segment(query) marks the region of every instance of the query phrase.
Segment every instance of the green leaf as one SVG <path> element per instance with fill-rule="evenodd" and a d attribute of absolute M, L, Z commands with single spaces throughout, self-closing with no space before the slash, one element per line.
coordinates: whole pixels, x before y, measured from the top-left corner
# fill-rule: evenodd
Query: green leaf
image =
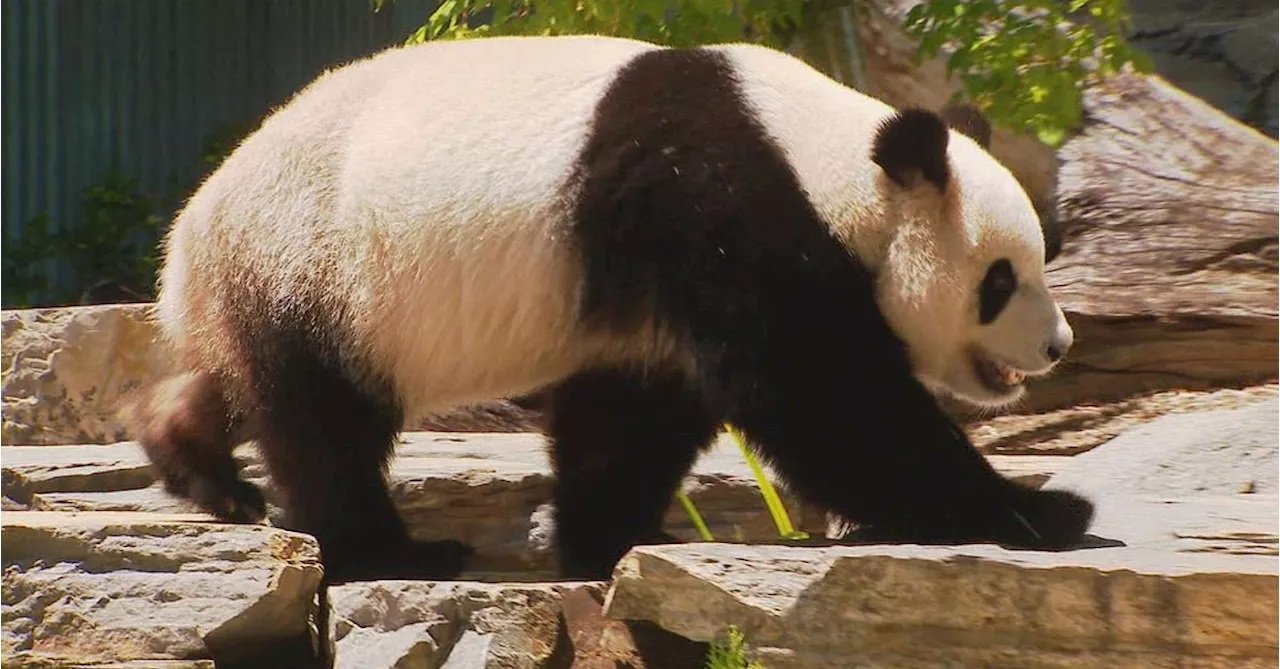
<path fill-rule="evenodd" d="M 1051 147 L 1058 148 L 1064 143 L 1066 135 L 1065 129 L 1058 127 L 1052 127 L 1048 128 L 1042 128 L 1036 131 L 1038 140 Z"/>

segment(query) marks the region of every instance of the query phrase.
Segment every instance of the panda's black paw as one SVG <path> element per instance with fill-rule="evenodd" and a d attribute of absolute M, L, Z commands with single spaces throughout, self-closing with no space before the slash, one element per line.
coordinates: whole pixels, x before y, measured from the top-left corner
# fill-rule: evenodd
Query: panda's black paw
<path fill-rule="evenodd" d="M 201 509 L 213 515 L 220 521 L 244 524 L 260 523 L 266 516 L 267 509 L 265 500 L 261 491 L 256 485 L 240 479 L 218 480 L 207 478 L 196 478 L 188 487 L 187 496 Z"/>
<path fill-rule="evenodd" d="M 920 514 L 909 520 L 860 526 L 845 533 L 838 541 L 845 544 L 880 544 L 913 543 L 925 545 L 953 545 L 975 543 L 993 543 L 1009 548 L 1044 550 L 1060 550 L 1084 546 L 1094 514 L 1094 505 L 1087 499 L 1073 492 L 1060 490 L 1037 490 L 1014 485 L 1001 496 L 964 506 L 942 509 L 937 513 Z"/>
<path fill-rule="evenodd" d="M 1046 490 L 1022 489 L 1017 493 L 1007 511 L 1011 519 L 1007 536 L 992 537 L 1001 543 L 1018 547 L 1042 549 L 1064 549 L 1077 545 L 1083 540 L 1091 525 L 1095 512 L 1094 504 L 1083 496 L 1067 490 Z"/>

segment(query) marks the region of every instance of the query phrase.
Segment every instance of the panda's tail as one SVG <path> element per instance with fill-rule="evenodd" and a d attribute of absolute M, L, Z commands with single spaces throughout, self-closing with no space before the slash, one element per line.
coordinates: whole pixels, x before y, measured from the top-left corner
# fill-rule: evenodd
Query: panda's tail
<path fill-rule="evenodd" d="M 188 371 L 171 376 L 134 394 L 121 409 L 120 415 L 130 432 L 143 447 L 165 488 L 171 494 L 191 501 L 224 522 L 252 523 L 261 522 L 267 513 L 261 490 L 240 478 L 239 468 L 232 455 L 233 448 L 249 436 L 246 424 L 232 415 L 221 384 L 215 376 L 206 372 Z"/>

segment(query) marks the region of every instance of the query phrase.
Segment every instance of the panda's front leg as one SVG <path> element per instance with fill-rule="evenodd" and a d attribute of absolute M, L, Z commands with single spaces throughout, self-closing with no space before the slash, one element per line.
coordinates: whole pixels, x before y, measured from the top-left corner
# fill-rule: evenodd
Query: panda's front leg
<path fill-rule="evenodd" d="M 799 495 L 859 525 L 858 539 L 938 544 L 988 542 L 1018 547 L 1063 548 L 1079 542 L 1091 524 L 1093 505 L 1072 492 L 1035 490 L 1008 480 L 995 471 L 912 372 L 905 348 L 881 316 L 866 276 L 833 263 L 826 273 L 779 265 L 739 279 L 753 285 L 737 294 L 745 297 L 723 308 L 708 302 L 691 320 L 703 381 L 713 402 Z"/>
<path fill-rule="evenodd" d="M 618 559 L 633 545 L 673 541 L 660 530 L 673 495 L 701 449 L 711 443 L 720 423 L 708 410 L 698 389 L 680 372 L 597 369 L 583 371 L 561 382 L 551 392 L 551 415 L 547 426 L 555 472 L 556 538 L 562 576 L 569 578 L 608 579 Z"/>

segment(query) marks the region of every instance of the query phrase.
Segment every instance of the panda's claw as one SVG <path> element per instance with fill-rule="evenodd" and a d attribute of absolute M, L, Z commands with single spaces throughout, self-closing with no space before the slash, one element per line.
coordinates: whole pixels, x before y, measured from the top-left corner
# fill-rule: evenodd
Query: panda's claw
<path fill-rule="evenodd" d="M 1043 538 L 1037 530 L 1026 520 L 1024 516 L 1015 509 L 1011 511 L 1011 512 L 1015 518 L 1020 523 L 1039 541 Z"/>
<path fill-rule="evenodd" d="M 1030 533 L 1031 540 L 1020 540 L 1010 542 L 1020 547 L 1049 549 L 1062 549 L 1076 544 L 1084 538 L 1092 523 L 1095 512 L 1094 504 L 1083 496 L 1068 490 L 1023 489 L 1015 496 L 1013 514 L 1023 529 Z"/>
<path fill-rule="evenodd" d="M 956 545 L 970 543 L 992 543 L 1012 549 L 1061 550 L 1080 545 L 1085 539 L 1093 517 L 1094 507 L 1088 499 L 1070 491 L 1029 489 L 1019 486 L 1013 489 L 1011 498 L 999 503 L 1007 512 L 1007 516 L 987 505 L 974 505 L 966 520 L 953 515 L 939 516 L 928 520 L 918 517 L 910 522 L 886 522 L 860 526 L 845 534 L 838 541 L 847 544 L 880 544 L 913 543 L 925 545 Z"/>
<path fill-rule="evenodd" d="M 211 514 L 220 521 L 241 524 L 252 524 L 259 523 L 268 515 L 265 499 L 258 486 L 240 479 L 217 481 L 205 478 L 197 478 L 188 487 L 188 496 L 197 506 Z"/>

